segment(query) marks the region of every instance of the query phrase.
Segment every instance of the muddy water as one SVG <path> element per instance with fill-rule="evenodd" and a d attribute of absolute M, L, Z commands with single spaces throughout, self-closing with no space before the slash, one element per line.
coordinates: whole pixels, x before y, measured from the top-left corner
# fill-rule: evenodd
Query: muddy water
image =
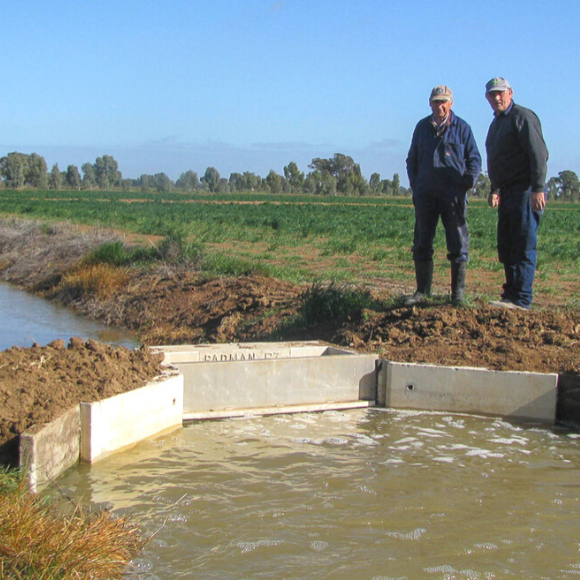
<path fill-rule="evenodd" d="M 580 576 L 580 456 L 578 434 L 531 425 L 517 425 L 488 418 L 440 414 L 361 410 L 197 423 L 155 440 L 145 441 L 133 449 L 89 467 L 79 467 L 57 482 L 66 493 L 138 515 L 151 539 L 134 563 L 133 579 L 330 579 L 335 580 L 568 579 Z"/>
<path fill-rule="evenodd" d="M 98 340 L 102 342 L 129 347 L 139 346 L 135 337 L 126 332 L 108 327 L 100 323 L 75 314 L 70 310 L 18 289 L 6 283 L 0 283 L 0 350 L 4 350 L 13 346 L 30 347 L 35 341 L 43 346 L 56 339 L 63 339 L 67 341 L 73 336 Z"/>

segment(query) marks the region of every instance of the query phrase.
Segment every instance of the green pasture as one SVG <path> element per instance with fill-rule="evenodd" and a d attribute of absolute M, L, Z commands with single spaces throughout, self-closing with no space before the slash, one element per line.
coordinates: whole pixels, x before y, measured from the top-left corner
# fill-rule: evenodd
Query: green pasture
<path fill-rule="evenodd" d="M 0 214 L 54 221 L 66 221 L 118 229 L 138 234 L 166 237 L 178 232 L 198 248 L 204 248 L 208 268 L 227 273 L 256 271 L 296 281 L 315 281 L 326 280 L 363 282 L 367 279 L 389 279 L 412 283 L 413 273 L 411 255 L 414 215 L 410 198 L 360 198 L 251 194 L 155 194 L 134 192 L 22 191 L 0 190 Z M 552 202 L 543 216 L 539 237 L 539 271 L 544 282 L 543 291 L 555 291 L 548 280 L 575 281 L 580 273 L 580 204 Z M 496 211 L 490 209 L 484 200 L 472 200 L 469 205 L 468 220 L 470 235 L 470 270 L 501 272 L 495 249 Z M 436 262 L 446 262 L 443 230 L 440 225 L 436 241 Z"/>

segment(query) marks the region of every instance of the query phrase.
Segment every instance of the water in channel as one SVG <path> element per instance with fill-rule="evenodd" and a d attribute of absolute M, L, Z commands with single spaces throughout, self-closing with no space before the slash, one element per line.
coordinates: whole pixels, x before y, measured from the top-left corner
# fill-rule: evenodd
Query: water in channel
<path fill-rule="evenodd" d="M 565 579 L 580 577 L 580 458 L 578 434 L 531 424 L 513 424 L 499 419 L 437 413 L 357 410 L 341 412 L 309 413 L 194 423 L 91 466 L 79 466 L 58 479 L 58 487 L 74 497 L 135 514 L 151 538 L 126 577 L 143 580 L 188 578 L 197 580 L 286 579 L 378 580 Z"/>
<path fill-rule="evenodd" d="M 127 332 L 112 328 L 93 320 L 81 316 L 64 307 L 28 293 L 9 284 L 0 282 L 0 351 L 14 346 L 29 347 L 35 342 L 43 346 L 56 339 L 63 339 L 67 341 L 74 336 L 101 341 L 107 343 L 132 348 L 139 345 L 138 340 Z"/>

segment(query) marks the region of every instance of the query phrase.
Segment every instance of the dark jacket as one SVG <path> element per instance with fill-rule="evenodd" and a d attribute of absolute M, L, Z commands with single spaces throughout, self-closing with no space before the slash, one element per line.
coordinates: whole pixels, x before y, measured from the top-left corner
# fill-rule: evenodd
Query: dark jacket
<path fill-rule="evenodd" d="M 488 172 L 491 181 L 492 191 L 517 187 L 527 190 L 530 186 L 533 191 L 543 191 L 545 184 L 547 169 L 548 150 L 544 141 L 540 121 L 536 114 L 530 110 L 514 103 L 507 112 L 496 116 L 490 126 L 486 141 Z"/>
<path fill-rule="evenodd" d="M 451 112 L 452 117 L 450 124 L 441 137 L 437 137 L 436 131 L 432 124 L 432 115 L 420 120 L 414 131 L 407 159 L 407 172 L 411 188 L 414 195 L 449 192 L 464 193 L 474 186 L 481 171 L 481 158 L 470 126 L 463 120 Z"/>

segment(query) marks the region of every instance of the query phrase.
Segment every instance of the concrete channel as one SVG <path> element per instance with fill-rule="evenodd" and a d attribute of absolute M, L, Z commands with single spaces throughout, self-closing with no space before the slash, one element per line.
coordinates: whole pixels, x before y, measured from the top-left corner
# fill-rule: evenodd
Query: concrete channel
<path fill-rule="evenodd" d="M 247 343 L 211 345 L 187 345 L 154 347 L 165 355 L 166 372 L 144 387 L 97 402 L 83 402 L 51 423 L 32 427 L 20 436 L 20 465 L 26 470 L 30 489 L 37 491 L 79 461 L 92 463 L 132 446 L 140 441 L 181 427 L 187 421 L 214 419 L 249 415 L 306 412 L 379 406 L 400 409 L 426 410 L 499 416 L 513 420 L 530 420 L 551 424 L 557 421 L 580 425 L 580 382 L 577 377 L 560 377 L 556 374 L 493 371 L 480 368 L 454 367 L 390 362 L 375 355 L 363 354 L 316 341 L 287 343 Z"/>

